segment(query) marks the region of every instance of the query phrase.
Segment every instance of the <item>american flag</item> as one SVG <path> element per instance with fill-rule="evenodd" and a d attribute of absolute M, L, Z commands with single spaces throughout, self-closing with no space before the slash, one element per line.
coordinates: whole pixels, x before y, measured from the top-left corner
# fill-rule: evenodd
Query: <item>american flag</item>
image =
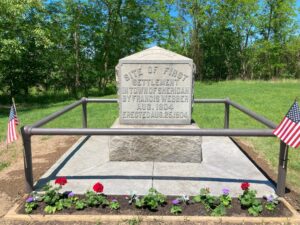
<path fill-rule="evenodd" d="M 17 140 L 18 137 L 16 127 L 19 123 L 17 116 L 16 111 L 14 104 L 13 104 L 10 109 L 9 120 L 8 124 L 7 137 L 7 144 L 11 143 L 16 140 Z"/>
<path fill-rule="evenodd" d="M 295 101 L 286 115 L 279 125 L 273 132 L 273 134 L 280 138 L 283 142 L 292 147 L 297 148 L 300 144 L 300 110 L 297 101 Z"/>

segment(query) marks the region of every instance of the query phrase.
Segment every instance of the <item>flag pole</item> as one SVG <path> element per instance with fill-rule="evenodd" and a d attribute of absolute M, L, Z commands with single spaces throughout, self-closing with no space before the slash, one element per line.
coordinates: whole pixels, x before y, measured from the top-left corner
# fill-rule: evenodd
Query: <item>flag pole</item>
<path fill-rule="evenodd" d="M 282 167 L 284 170 L 287 165 L 286 161 L 289 159 L 287 157 L 288 145 L 285 145 L 284 154 L 283 162 L 284 162 Z"/>
<path fill-rule="evenodd" d="M 15 109 L 16 115 L 17 117 L 17 110 L 16 109 L 14 97 L 12 97 L 12 101 L 14 109 Z"/>
<path fill-rule="evenodd" d="M 18 118 L 17 111 L 15 103 L 15 101 L 14 97 L 12 97 L 12 101 L 15 112 L 17 118 Z M 18 125 L 22 126 L 21 125 L 21 123 L 19 119 L 18 120 Z M 16 135 L 18 136 L 19 135 L 18 131 Z"/>

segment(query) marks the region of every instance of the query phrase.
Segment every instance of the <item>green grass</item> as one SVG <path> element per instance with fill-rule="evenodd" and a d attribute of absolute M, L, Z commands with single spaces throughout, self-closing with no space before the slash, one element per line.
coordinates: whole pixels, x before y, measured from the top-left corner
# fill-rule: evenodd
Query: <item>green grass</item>
<path fill-rule="evenodd" d="M 4 169 L 10 165 L 10 163 L 6 162 L 0 162 L 0 171 Z"/>
<path fill-rule="evenodd" d="M 201 83 L 197 82 L 195 86 L 195 98 L 224 98 L 228 97 L 255 112 L 265 117 L 278 124 L 286 113 L 293 102 L 296 96 L 300 97 L 300 80 L 272 81 L 240 81 L 227 81 L 215 83 Z M 203 128 L 223 128 L 224 122 L 224 104 L 195 104 L 193 111 L 193 119 Z M 73 102 L 72 99 L 51 104 L 17 104 L 18 115 L 22 125 L 27 124 L 31 124 Z M 117 104 L 97 104 L 93 103 L 88 105 L 88 126 L 92 128 L 109 128 L 118 115 L 118 109 Z M 279 142 L 277 138 L 261 138 L 243 138 L 254 146 L 259 156 L 265 159 L 277 173 L 278 156 L 279 150 Z M 300 192 L 300 156 L 299 149 L 290 149 L 289 154 L 288 177 L 288 183 Z M 57 119 L 49 123 L 46 127 L 69 127 L 73 128 L 80 127 L 82 123 L 81 110 L 80 106 Z M 230 128 L 265 128 L 265 126 L 260 124 L 246 115 L 231 107 L 230 110 Z M 0 127 L 6 127 L 8 118 L 9 108 L 0 109 Z M 0 129 L 0 140 L 4 141 L 5 137 L 6 129 Z M 111 95 L 104 98 L 115 98 L 117 95 Z"/>
<path fill-rule="evenodd" d="M 196 83 L 195 96 L 202 98 L 223 98 L 228 97 L 232 100 L 265 117 L 277 124 L 280 122 L 291 106 L 296 96 L 300 97 L 300 80 L 296 81 L 269 82 L 263 81 L 251 81 L 247 82 L 239 81 L 233 81 L 214 83 L 210 85 Z M 224 123 L 224 105 L 213 105 L 198 105 L 194 107 L 193 117 L 202 128 L 222 128 Z M 241 138 L 251 144 L 255 149 L 259 157 L 266 159 L 269 164 L 277 175 L 279 147 L 279 142 L 277 138 L 266 138 L 260 137 L 258 138 L 253 137 L 249 138 Z M 288 170 L 287 181 L 295 190 L 300 191 L 300 154 L 299 149 L 293 149 L 291 148 L 289 152 Z M 267 128 L 248 116 L 231 107 L 230 110 L 230 128 Z"/>

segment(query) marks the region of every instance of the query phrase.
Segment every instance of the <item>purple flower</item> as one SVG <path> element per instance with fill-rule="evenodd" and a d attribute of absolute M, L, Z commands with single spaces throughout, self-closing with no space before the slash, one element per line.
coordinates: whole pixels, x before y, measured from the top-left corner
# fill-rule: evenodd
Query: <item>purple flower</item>
<path fill-rule="evenodd" d="M 222 189 L 223 195 L 228 195 L 230 191 L 229 189 L 225 188 Z"/>
<path fill-rule="evenodd" d="M 74 192 L 70 192 L 68 195 L 69 198 L 74 196 L 75 195 Z"/>
<path fill-rule="evenodd" d="M 269 195 L 268 197 L 267 195 L 267 202 L 273 202 L 274 198 L 273 195 Z"/>
<path fill-rule="evenodd" d="M 113 199 L 112 202 L 118 202 L 117 199 Z"/>
<path fill-rule="evenodd" d="M 29 203 L 34 201 L 33 197 L 30 197 L 26 199 L 26 202 Z"/>
<path fill-rule="evenodd" d="M 180 204 L 180 200 L 176 199 L 174 199 L 173 201 L 172 199 L 172 204 L 175 205 L 176 205 Z"/>

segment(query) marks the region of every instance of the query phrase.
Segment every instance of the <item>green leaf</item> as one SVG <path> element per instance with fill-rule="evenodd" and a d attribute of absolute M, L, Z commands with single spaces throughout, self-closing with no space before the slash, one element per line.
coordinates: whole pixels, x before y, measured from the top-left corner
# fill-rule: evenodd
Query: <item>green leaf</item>
<path fill-rule="evenodd" d="M 47 205 L 44 210 L 46 213 L 50 214 L 54 214 L 56 211 L 57 210 L 55 206 L 53 206 Z"/>
<path fill-rule="evenodd" d="M 172 205 L 171 209 L 170 210 L 171 213 L 177 215 L 181 213 L 182 213 L 182 209 L 181 206 L 176 205 Z"/>

